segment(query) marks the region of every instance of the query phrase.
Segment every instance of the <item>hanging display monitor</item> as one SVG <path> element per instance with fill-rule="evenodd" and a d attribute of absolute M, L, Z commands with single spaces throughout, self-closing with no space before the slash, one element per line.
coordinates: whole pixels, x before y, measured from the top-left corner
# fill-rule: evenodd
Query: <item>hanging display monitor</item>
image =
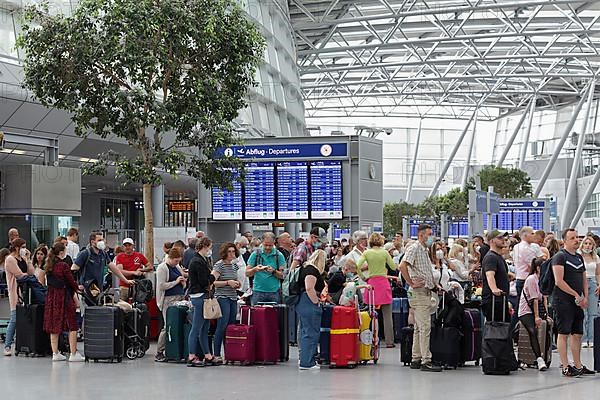
<path fill-rule="evenodd" d="M 283 220 L 301 220 L 309 218 L 308 197 L 308 166 L 307 162 L 277 162 L 277 191 L 278 199 L 277 203 L 278 215 L 278 219 Z"/>
<path fill-rule="evenodd" d="M 311 219 L 342 219 L 343 215 L 342 169 L 342 165 L 340 161 L 316 161 L 310 163 L 311 201 Z"/>
<path fill-rule="evenodd" d="M 253 162 L 246 164 L 246 173 L 244 183 L 245 213 L 245 219 L 250 220 L 275 220 L 275 202 L 274 179 L 274 163 L 268 162 Z"/>
<path fill-rule="evenodd" d="M 216 188 L 212 188 L 212 218 L 215 220 L 242 220 L 242 185 L 236 180 L 233 181 L 233 191 L 229 191 Z"/>

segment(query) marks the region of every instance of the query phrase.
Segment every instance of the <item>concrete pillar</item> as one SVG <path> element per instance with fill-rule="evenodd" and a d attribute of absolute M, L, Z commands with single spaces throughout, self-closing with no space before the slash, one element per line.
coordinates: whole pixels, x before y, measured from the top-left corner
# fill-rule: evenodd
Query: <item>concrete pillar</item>
<path fill-rule="evenodd" d="M 162 185 L 152 186 L 152 211 L 153 215 L 154 227 L 163 227 L 164 225 L 165 195 L 165 186 L 161 184 Z"/>

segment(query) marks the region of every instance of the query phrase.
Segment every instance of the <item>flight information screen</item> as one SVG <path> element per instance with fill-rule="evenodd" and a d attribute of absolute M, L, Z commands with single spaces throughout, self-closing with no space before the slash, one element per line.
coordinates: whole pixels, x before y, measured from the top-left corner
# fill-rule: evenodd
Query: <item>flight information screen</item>
<path fill-rule="evenodd" d="M 304 162 L 277 162 L 277 191 L 278 199 L 277 203 L 278 213 L 278 218 L 291 220 L 298 219 L 308 219 L 309 215 L 308 182 L 308 163 Z"/>
<path fill-rule="evenodd" d="M 246 172 L 244 184 L 245 204 L 245 219 L 252 220 L 275 220 L 275 203 L 274 180 L 274 164 L 269 162 L 254 162 L 246 164 Z"/>
<path fill-rule="evenodd" d="M 216 188 L 212 188 L 212 218 L 215 220 L 242 220 L 242 185 L 237 181 L 233 181 L 233 191 L 229 191 Z"/>
<path fill-rule="evenodd" d="M 342 185 L 342 166 L 340 161 L 317 161 L 311 163 L 310 167 L 311 181 L 311 219 L 341 219 L 343 216 L 342 202 L 343 204 Z"/>

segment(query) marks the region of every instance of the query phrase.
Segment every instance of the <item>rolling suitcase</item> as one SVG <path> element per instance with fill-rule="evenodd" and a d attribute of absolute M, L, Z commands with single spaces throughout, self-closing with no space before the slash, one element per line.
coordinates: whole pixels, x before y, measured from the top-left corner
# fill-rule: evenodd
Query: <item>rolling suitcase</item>
<path fill-rule="evenodd" d="M 323 307 L 323 311 L 321 319 L 320 335 L 319 344 L 319 362 L 324 365 L 329 364 L 331 359 L 330 355 L 331 351 L 330 347 L 331 343 L 331 335 L 330 335 L 333 313 L 335 306 L 330 304 L 324 304 Z"/>
<path fill-rule="evenodd" d="M 332 310 L 330 325 L 330 368 L 341 367 L 355 368 L 359 362 L 359 321 L 358 312 L 355 307 L 351 307 L 335 306 Z"/>
<path fill-rule="evenodd" d="M 441 312 L 436 314 L 436 318 L 431 328 L 430 339 L 430 348 L 432 355 L 432 362 L 444 367 L 445 368 L 452 368 L 456 369 L 460 363 L 461 355 L 461 339 L 462 333 L 458 327 L 454 326 L 448 326 L 445 324 L 447 315 L 451 314 L 452 310 L 447 309 L 446 296 L 445 293 L 442 297 Z M 462 309 L 457 311 L 464 313 Z M 450 307 L 450 301 L 447 306 Z"/>
<path fill-rule="evenodd" d="M 111 306 L 94 306 L 86 308 L 84 324 L 84 354 L 86 361 L 93 360 L 93 361 L 104 360 L 121 362 L 124 354 L 124 337 L 123 333 L 124 317 L 123 312 L 119 307 Z"/>
<path fill-rule="evenodd" d="M 410 325 L 402 328 L 400 336 L 400 359 L 401 363 L 405 366 L 409 366 L 412 361 L 412 349 L 414 333 L 414 326 Z"/>
<path fill-rule="evenodd" d="M 16 311 L 16 334 L 15 357 L 22 353 L 29 356 L 45 356 L 51 354 L 50 340 L 48 334 L 44 332 L 43 327 L 44 314 L 45 306 L 38 304 L 22 305 L 18 303 Z"/>
<path fill-rule="evenodd" d="M 368 303 L 368 311 L 359 312 L 360 319 L 359 348 L 359 358 L 362 363 L 366 365 L 370 360 L 377 364 L 379 356 L 379 329 L 378 314 L 374 304 L 374 290 L 370 289 L 367 289 L 366 294 L 370 300 Z"/>
<path fill-rule="evenodd" d="M 394 339 L 396 343 L 400 343 L 402 329 L 408 325 L 409 306 L 407 298 L 394 298 L 392 301 L 392 315 L 394 331 Z"/>
<path fill-rule="evenodd" d="M 124 317 L 125 321 L 124 335 L 125 343 L 125 355 L 130 359 L 134 359 L 143 357 L 149 348 L 150 318 L 146 304 L 137 304 L 133 306 L 131 311 L 125 313 Z"/>
<path fill-rule="evenodd" d="M 495 306 L 495 296 L 492 296 L 492 321 L 486 321 L 484 326 L 482 344 L 482 359 L 481 364 L 484 375 L 508 375 L 510 372 L 518 369 L 518 363 L 515 356 L 513 346 L 511 324 L 504 322 L 498 322 L 494 320 Z M 506 296 L 503 296 L 503 321 L 505 320 L 506 306 Z"/>
<path fill-rule="evenodd" d="M 600 372 L 600 317 L 596 317 L 594 320 L 594 342 L 595 344 L 593 352 L 594 356 L 594 369 L 596 372 Z"/>
<path fill-rule="evenodd" d="M 288 341 L 291 346 L 297 346 L 298 340 L 298 317 L 294 305 L 288 306 L 288 330 L 289 336 Z"/>
<path fill-rule="evenodd" d="M 278 327 L 280 352 L 279 359 L 280 362 L 285 362 L 289 361 L 289 320 L 288 322 L 289 314 L 289 307 L 285 304 L 272 303 L 258 303 L 258 305 L 262 305 L 269 306 L 276 308 L 278 313 L 278 319 L 279 329 Z"/>
<path fill-rule="evenodd" d="M 278 332 L 279 326 L 277 309 L 271 306 L 257 306 L 253 307 L 243 306 L 241 310 L 241 316 L 242 320 L 246 320 L 250 317 L 253 324 L 256 330 L 256 362 L 261 363 L 277 363 L 280 355 L 279 334 Z"/>
<path fill-rule="evenodd" d="M 461 344 L 461 358 L 460 360 L 461 364 L 474 361 L 476 366 L 480 364 L 481 352 L 482 333 L 481 324 L 481 312 L 477 309 L 464 309 L 465 317 L 463 322 Z"/>
<path fill-rule="evenodd" d="M 191 326 L 188 322 L 188 316 L 189 308 L 186 306 L 176 306 L 171 306 L 167 309 L 166 322 L 165 356 L 168 361 L 174 361 L 179 362 L 185 359 L 188 354 L 187 350 L 188 346 L 189 329 Z M 187 324 L 189 327 L 186 335 L 185 328 Z"/>
<path fill-rule="evenodd" d="M 533 352 L 528 332 L 521 322 L 517 323 L 519 335 L 518 342 L 518 348 L 517 352 L 519 361 L 531 368 L 537 368 L 537 359 Z M 542 321 L 541 325 L 537 328 L 537 337 L 541 352 L 542 357 L 548 367 L 550 367 L 552 356 L 551 342 L 552 320 L 548 319 Z"/>
<path fill-rule="evenodd" d="M 256 334 L 256 330 L 255 326 L 251 325 L 251 313 L 246 313 L 247 324 L 242 324 L 228 325 L 226 329 L 224 350 L 225 352 L 225 360 L 226 364 L 232 364 L 239 361 L 242 365 L 252 365 L 256 360 L 256 350 L 255 345 L 257 341 Z"/>
<path fill-rule="evenodd" d="M 157 340 L 161 330 L 162 330 L 162 324 L 166 322 L 160 320 L 162 319 L 160 310 L 158 308 L 155 297 L 153 297 L 147 304 L 150 320 L 150 326 L 149 339 L 153 340 Z"/>

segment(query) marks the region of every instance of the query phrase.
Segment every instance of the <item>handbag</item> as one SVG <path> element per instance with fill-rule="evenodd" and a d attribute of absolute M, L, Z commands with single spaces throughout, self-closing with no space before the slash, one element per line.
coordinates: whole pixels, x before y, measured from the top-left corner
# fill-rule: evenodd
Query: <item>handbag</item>
<path fill-rule="evenodd" d="M 213 291 L 209 291 L 204 301 L 203 308 L 203 316 L 205 320 L 211 320 L 218 319 L 222 317 L 222 312 L 219 304 L 216 298 L 215 299 Z"/>

